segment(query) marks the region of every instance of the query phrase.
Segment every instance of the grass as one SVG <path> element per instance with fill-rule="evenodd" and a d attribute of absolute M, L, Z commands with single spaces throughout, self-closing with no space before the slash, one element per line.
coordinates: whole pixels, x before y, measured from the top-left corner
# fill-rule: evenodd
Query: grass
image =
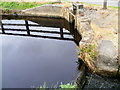
<path fill-rule="evenodd" d="M 0 2 L 0 8 L 3 8 L 3 10 L 22 10 L 35 7 L 38 6 L 46 4 L 53 4 L 53 2 L 40 3 L 34 2 Z"/>
<path fill-rule="evenodd" d="M 72 84 L 73 83 L 69 83 L 65 84 L 61 83 L 60 87 L 63 88 L 77 88 L 77 87 L 76 83 Z"/>
<path fill-rule="evenodd" d="M 119 65 L 118 72 L 117 73 L 120 78 L 119 74 L 120 76 L 120 67 Z"/>
<path fill-rule="evenodd" d="M 69 2 L 66 0 L 60 0 L 63 2 Z"/>
<path fill-rule="evenodd" d="M 53 88 L 59 90 L 68 89 L 69 87 L 69 90 L 74 90 L 76 87 L 77 89 L 77 87 L 76 83 L 70 83 L 64 84 L 61 82 L 59 86 L 58 83 L 51 87 L 48 87 L 45 81 L 43 85 L 40 85 L 39 89 L 40 87 L 40 89 Z"/>
<path fill-rule="evenodd" d="M 95 49 L 96 47 L 96 45 L 94 44 L 89 44 L 91 45 L 86 45 L 81 47 L 80 50 L 79 56 L 80 55 L 82 56 L 80 57 L 84 57 L 86 54 L 88 58 L 89 56 L 89 59 L 95 60 L 93 59 L 95 58 L 97 54 Z M 80 58 L 83 59 L 84 59 L 84 58 Z"/>
<path fill-rule="evenodd" d="M 110 6 L 107 7 L 115 9 L 120 9 L 120 7 Z"/>
<path fill-rule="evenodd" d="M 0 2 L 0 8 L 3 8 L 3 10 L 21 10 L 31 8 L 42 5 L 47 4 L 52 4 L 56 2 L 47 2 L 43 3 L 37 2 Z M 103 5 L 91 4 L 83 2 L 79 2 L 82 4 L 85 4 L 93 6 L 101 6 Z M 108 8 L 120 9 L 120 7 L 108 6 Z M 67 0 L 63 0 L 61 1 L 65 1 Z"/>
<path fill-rule="evenodd" d="M 94 6 L 101 6 L 103 5 L 96 4 L 92 4 L 84 2 L 79 2 L 82 4 L 84 4 Z M 120 9 L 120 7 L 110 6 L 108 6 L 108 8 L 119 9 Z"/>
<path fill-rule="evenodd" d="M 93 6 L 104 6 L 102 5 L 96 4 L 92 4 L 85 2 L 80 2 L 81 4 L 85 4 Z M 108 8 L 119 9 L 120 9 L 120 5 L 119 7 L 113 6 L 108 6 Z M 69 0 L 61 0 L 64 2 L 69 2 Z"/>

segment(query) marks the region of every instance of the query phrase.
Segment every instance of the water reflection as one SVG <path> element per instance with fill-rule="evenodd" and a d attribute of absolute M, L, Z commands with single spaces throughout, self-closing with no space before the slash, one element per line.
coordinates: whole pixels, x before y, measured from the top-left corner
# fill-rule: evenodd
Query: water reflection
<path fill-rule="evenodd" d="M 76 64 L 75 62 L 77 59 L 76 45 L 74 42 L 70 41 L 64 41 L 47 39 L 37 38 L 13 36 L 8 36 L 2 35 L 2 41 L 3 39 L 2 48 L 2 63 L 3 67 L 2 71 L 3 79 L 2 83 L 3 88 L 29 88 L 33 86 L 37 87 L 46 82 L 49 87 L 53 84 L 57 84 L 55 83 L 60 82 L 66 83 L 72 81 L 70 80 L 75 80 L 77 74 L 76 73 Z"/>
<path fill-rule="evenodd" d="M 0 89 L 2 89 L 2 40 L 0 35 Z"/>
<path fill-rule="evenodd" d="M 35 23 L 25 20 L 2 20 L 1 22 L 0 20 L 1 25 L 0 29 L 1 27 L 0 34 L 12 35 L 23 36 L 37 37 L 44 38 L 56 39 L 61 40 L 66 40 L 75 41 L 75 43 L 77 42 L 70 33 L 70 32 L 62 27 L 60 28 L 48 27 L 44 27 L 40 25 L 42 24 L 38 25 L 40 24 Z M 11 23 L 9 22 L 11 21 Z"/>

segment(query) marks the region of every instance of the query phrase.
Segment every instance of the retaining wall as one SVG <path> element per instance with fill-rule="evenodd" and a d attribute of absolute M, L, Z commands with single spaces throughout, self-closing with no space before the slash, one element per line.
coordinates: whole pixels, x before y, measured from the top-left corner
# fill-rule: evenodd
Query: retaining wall
<path fill-rule="evenodd" d="M 26 12 L 24 13 L 28 14 L 32 15 L 30 14 L 41 16 L 47 16 L 45 17 L 52 16 L 56 16 L 63 17 L 63 9 L 62 11 L 63 7 L 64 6 L 60 5 L 47 4 L 33 8 L 24 10 L 21 12 Z"/>

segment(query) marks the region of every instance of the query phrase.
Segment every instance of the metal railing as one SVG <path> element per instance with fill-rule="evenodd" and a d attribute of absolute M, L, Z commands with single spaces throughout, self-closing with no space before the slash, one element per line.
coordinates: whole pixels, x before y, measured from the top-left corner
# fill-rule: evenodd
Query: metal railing
<path fill-rule="evenodd" d="M 74 38 L 67 38 L 63 36 L 66 35 L 72 35 L 68 32 L 64 32 L 62 27 L 61 29 L 60 27 L 59 32 L 57 31 L 52 31 L 38 30 L 34 30 L 32 29 L 31 31 L 30 27 L 32 26 L 37 27 L 42 27 L 38 24 L 29 24 L 27 20 L 26 19 L 24 24 L 14 24 L 8 23 L 10 24 L 6 23 L 3 23 L 1 19 L 0 21 L 0 26 L 1 26 L 0 30 L 1 30 L 0 34 L 11 35 L 23 36 L 38 37 L 43 38 L 54 39 L 63 40 L 74 41 Z M 27 28 L 25 29 L 19 29 L 11 28 L 11 26 L 24 26 Z M 48 36 L 47 37 L 47 33 L 52 34 L 50 35 L 54 34 L 58 34 L 59 36 L 60 37 Z M 44 37 L 44 35 L 38 35 L 40 34 L 35 35 L 31 33 L 46 33 Z M 18 32 L 23 32 L 26 34 L 22 34 Z M 3 27 L 7 25 L 8 25 L 10 26 L 6 28 L 7 27 Z M 17 33 L 12 33 L 15 31 L 17 31 Z M 8 32 L 9 31 L 11 32 Z"/>

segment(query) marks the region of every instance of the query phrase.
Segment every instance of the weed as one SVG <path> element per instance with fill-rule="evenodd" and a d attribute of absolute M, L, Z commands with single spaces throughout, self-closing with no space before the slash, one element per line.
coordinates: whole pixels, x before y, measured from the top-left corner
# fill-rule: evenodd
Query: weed
<path fill-rule="evenodd" d="M 86 54 L 88 58 L 93 60 L 96 56 L 96 45 L 95 44 L 91 45 L 93 44 L 89 45 L 87 45 L 81 46 L 79 53 L 79 55 L 82 57 L 80 58 L 84 60 L 86 56 Z"/>
<path fill-rule="evenodd" d="M 72 84 L 74 83 L 69 83 L 65 84 L 61 83 L 60 87 L 63 88 L 77 88 L 77 87 L 76 83 Z"/>
<path fill-rule="evenodd" d="M 75 83 L 71 83 L 63 84 L 61 81 L 60 85 L 59 85 L 58 81 L 57 84 L 54 84 L 56 85 L 49 87 L 52 88 L 59 90 L 62 90 L 66 88 L 69 88 L 69 90 L 74 90 L 72 89 L 77 88 L 77 84 Z M 41 86 L 38 88 L 45 90 L 43 89 L 49 88 L 46 83 L 45 81 L 43 85 L 39 85 Z"/>

